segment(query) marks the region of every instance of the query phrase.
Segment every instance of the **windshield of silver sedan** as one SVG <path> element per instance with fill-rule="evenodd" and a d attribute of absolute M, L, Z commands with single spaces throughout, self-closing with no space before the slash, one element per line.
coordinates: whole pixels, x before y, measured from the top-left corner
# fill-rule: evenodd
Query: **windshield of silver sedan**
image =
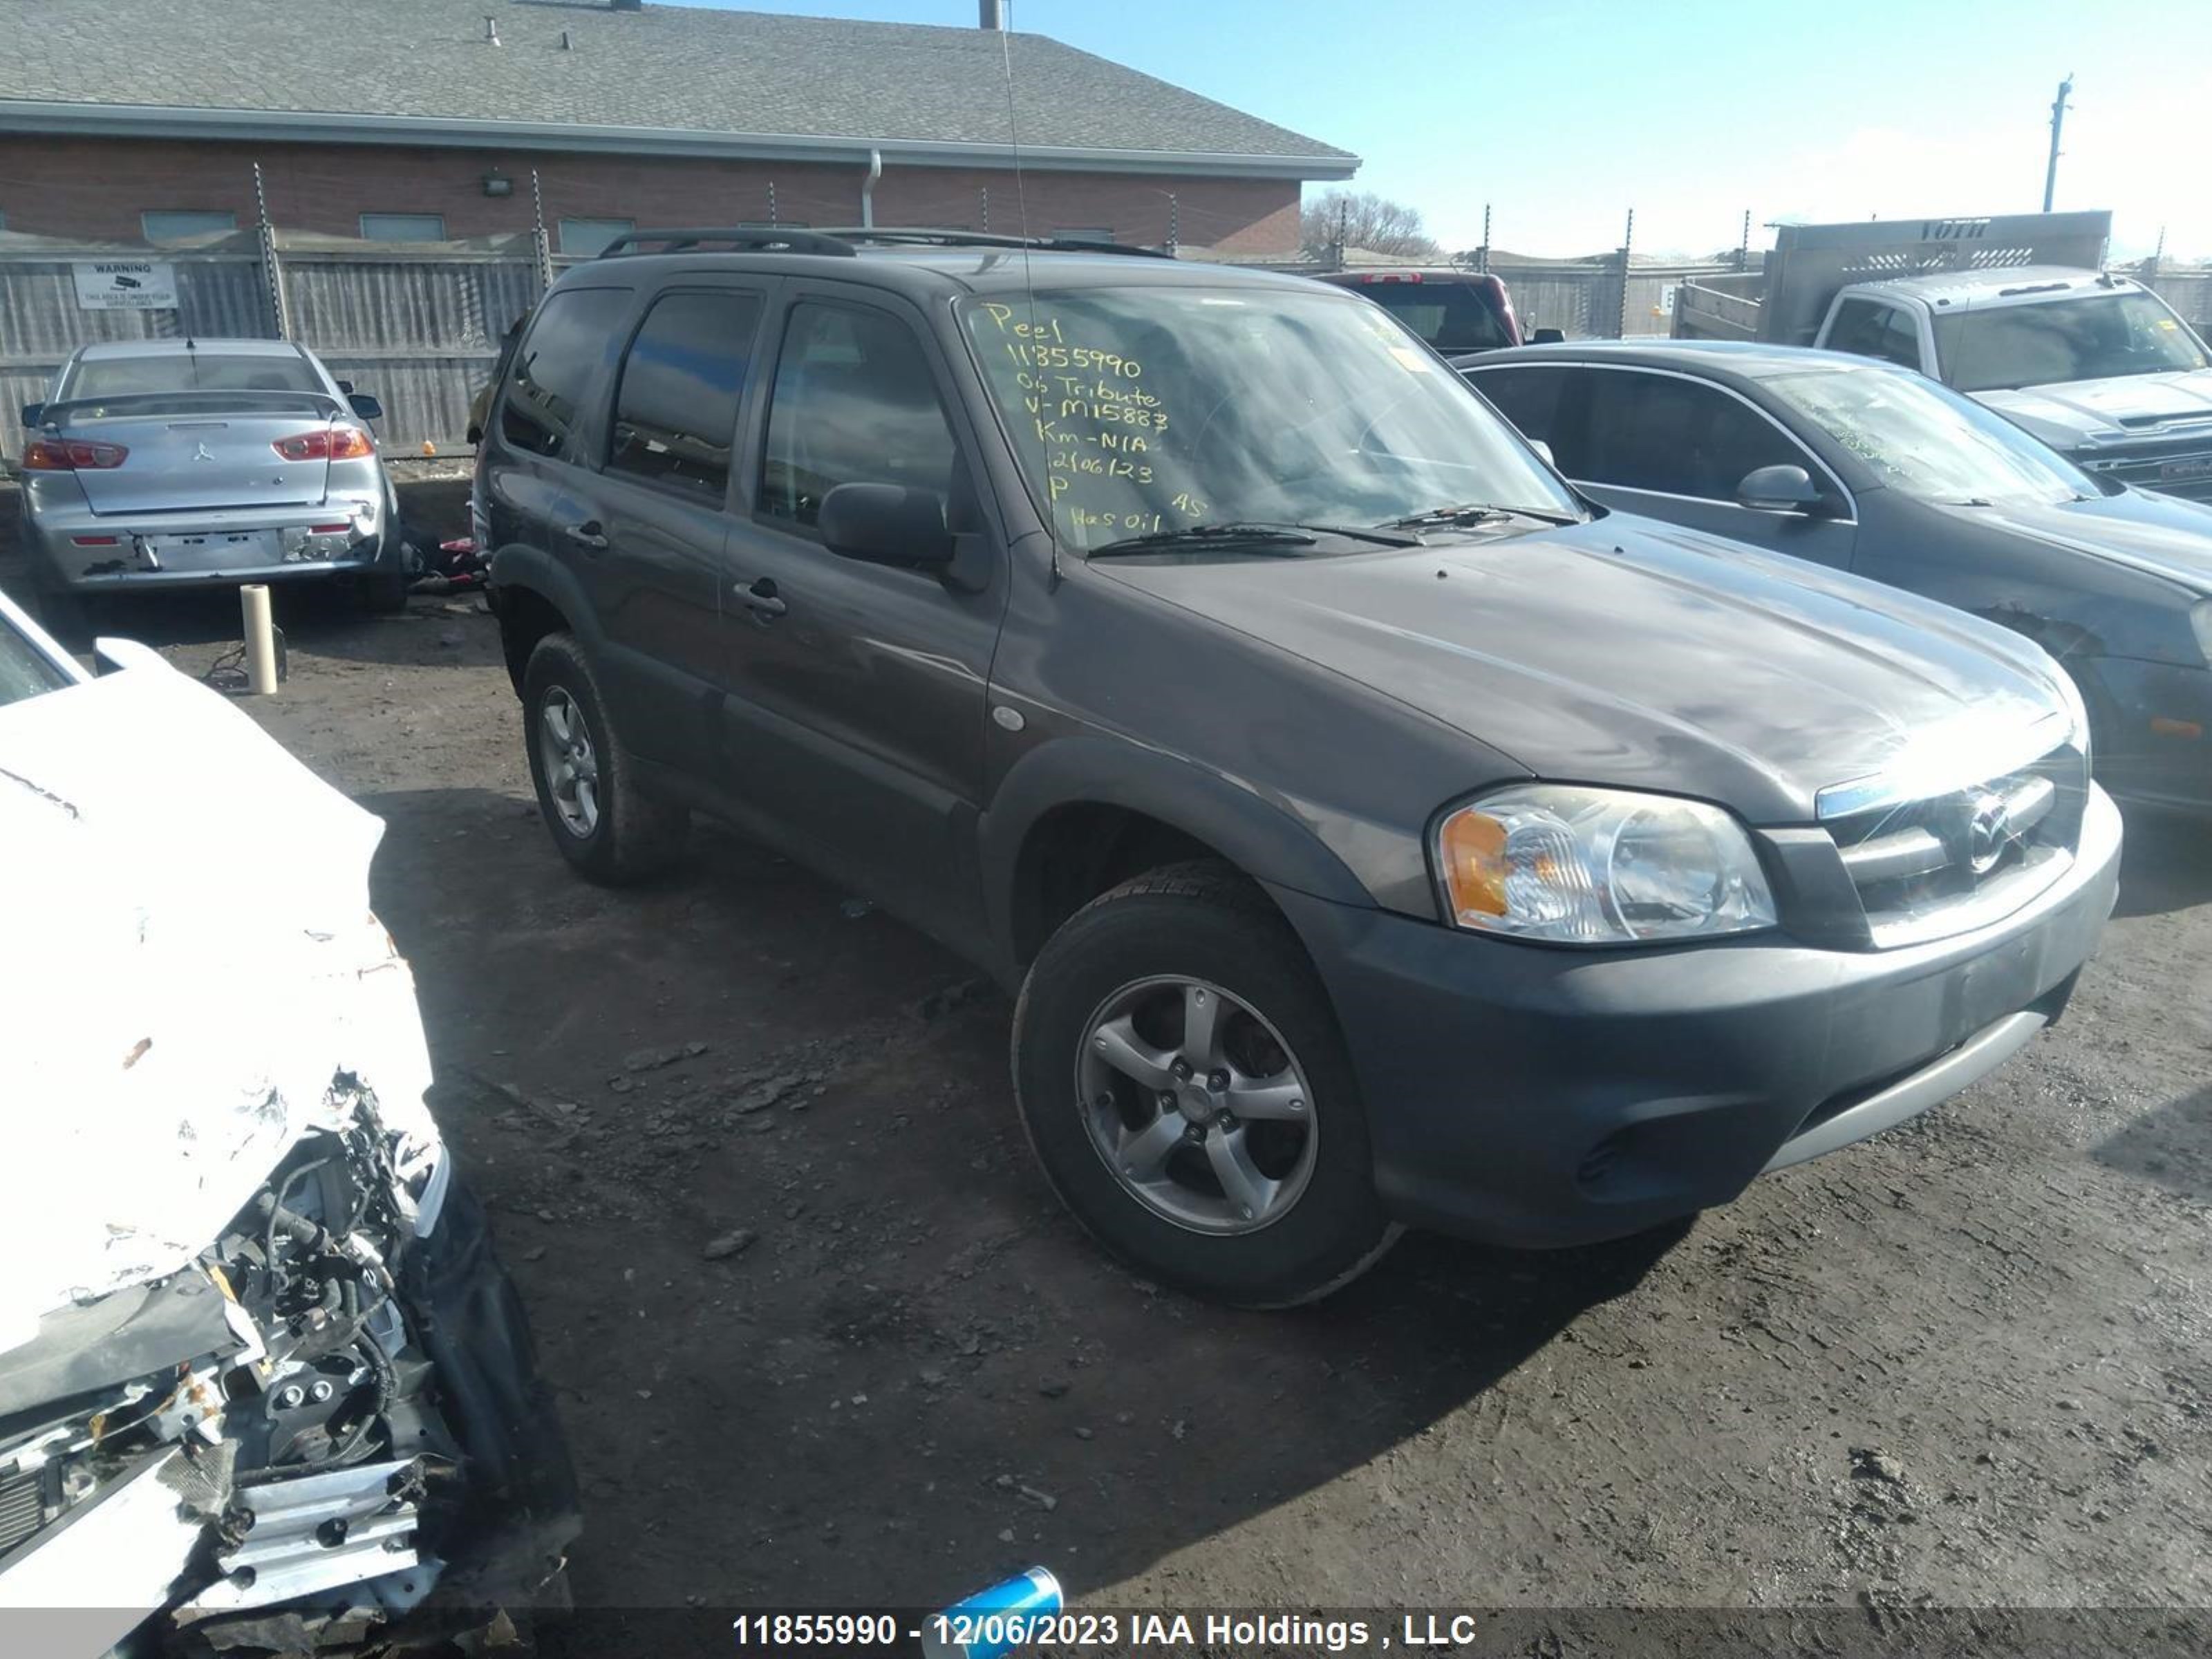
<path fill-rule="evenodd" d="M 1359 298 L 1324 292 L 1132 287 L 979 298 L 963 303 L 963 325 L 1034 495 L 1065 545 L 1088 551 L 1145 537 L 1182 538 L 1230 552 L 1245 544 L 1224 527 L 1279 527 L 1269 553 L 1350 552 L 1400 539 L 1356 534 L 1481 503 L 1515 508 L 1505 527 L 1526 530 L 1583 516 L 1576 501 L 1466 386 L 1389 313 Z"/>

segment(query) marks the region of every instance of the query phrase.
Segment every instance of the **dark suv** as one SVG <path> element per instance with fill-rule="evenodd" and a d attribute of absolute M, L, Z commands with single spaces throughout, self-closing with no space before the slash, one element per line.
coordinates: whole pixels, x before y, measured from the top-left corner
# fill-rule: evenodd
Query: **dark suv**
<path fill-rule="evenodd" d="M 1903 592 L 1583 502 L 1433 353 L 1381 309 L 1317 283 L 1153 258 L 882 231 L 640 236 L 553 285 L 501 383 L 474 497 L 541 806 L 562 854 L 595 880 L 640 878 L 677 854 L 694 808 L 720 817 L 877 901 L 1018 987 L 1012 1058 L 1019 1109 L 1051 1182 L 1092 1231 L 1156 1278 L 1252 1305 L 1292 1303 L 1346 1282 L 1410 1222 L 1527 1246 L 1614 1237 L 1734 1197 L 1755 1175 L 1867 1136 L 1955 1093 L 2058 1015 L 2114 902 L 2120 828 L 2087 772 L 2081 707 L 2048 656 L 2008 632 Z"/>

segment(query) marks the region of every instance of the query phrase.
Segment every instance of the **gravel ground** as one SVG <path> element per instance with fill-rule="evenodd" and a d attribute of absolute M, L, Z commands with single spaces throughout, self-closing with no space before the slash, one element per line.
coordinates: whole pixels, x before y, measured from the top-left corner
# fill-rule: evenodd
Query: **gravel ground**
<path fill-rule="evenodd" d="M 1091 1605 L 2202 1608 L 2212 1601 L 2212 1425 L 2208 1425 L 2212 861 L 2194 827 L 2133 819 L 2121 910 L 2063 1024 L 1968 1095 L 1897 1133 L 1759 1182 L 1736 1205 L 1654 1237 L 1543 1256 L 1413 1237 L 1349 1292 L 1291 1316 L 1228 1313 L 1155 1290 L 1103 1258 L 1052 1200 L 1022 1144 L 1006 1074 L 1007 1000 L 934 945 L 781 860 L 710 830 L 687 872 L 649 890 L 611 894 L 573 878 L 538 823 L 493 621 L 472 604 L 417 599 L 405 616 L 368 621 L 301 598 L 283 605 L 292 678 L 251 714 L 319 772 L 387 820 L 375 900 L 419 976 L 447 1131 L 489 1204 L 557 1389 L 586 1496 L 573 1587 L 583 1606 L 945 1603 L 1008 1571 L 1041 1561 Z M 199 672 L 235 632 L 228 599 L 132 608 L 114 621 Z"/>

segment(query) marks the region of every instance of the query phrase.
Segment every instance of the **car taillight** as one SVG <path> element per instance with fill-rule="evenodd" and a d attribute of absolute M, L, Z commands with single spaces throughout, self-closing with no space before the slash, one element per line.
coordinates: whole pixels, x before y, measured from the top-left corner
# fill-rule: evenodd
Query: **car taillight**
<path fill-rule="evenodd" d="M 363 459 L 374 454 L 374 446 L 367 432 L 355 427 L 340 425 L 315 430 L 273 441 L 272 447 L 283 459 L 293 461 Z"/>
<path fill-rule="evenodd" d="M 121 466 L 129 452 L 124 446 L 75 440 L 40 440 L 32 441 L 26 448 L 20 465 L 26 471 L 108 470 Z"/>

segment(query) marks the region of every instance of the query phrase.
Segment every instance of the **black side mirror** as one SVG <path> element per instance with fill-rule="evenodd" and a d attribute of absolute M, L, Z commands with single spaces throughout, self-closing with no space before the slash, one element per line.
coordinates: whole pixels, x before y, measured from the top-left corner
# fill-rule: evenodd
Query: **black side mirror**
<path fill-rule="evenodd" d="M 945 499 L 937 492 L 890 484 L 851 483 L 835 486 L 823 499 L 817 524 L 827 548 L 840 556 L 870 563 L 903 568 L 941 568 L 952 562 L 955 539 L 945 526 Z"/>
<path fill-rule="evenodd" d="M 1565 339 L 1564 331 L 1557 327 L 1537 327 L 1531 331 L 1528 343 L 1536 345 L 1563 343 Z"/>
<path fill-rule="evenodd" d="M 36 429 L 41 423 L 45 406 L 39 403 L 29 403 L 22 405 L 21 409 L 21 423 L 27 429 Z"/>
<path fill-rule="evenodd" d="M 1747 475 L 1739 484 L 1735 496 L 1740 506 L 1751 510 L 1772 513 L 1811 514 L 1818 509 L 1822 500 L 1807 470 L 1801 465 L 1784 464 L 1761 467 Z"/>
<path fill-rule="evenodd" d="M 380 400 L 371 393 L 349 393 L 348 401 L 355 415 L 364 421 L 377 421 L 384 418 L 385 411 Z"/>

